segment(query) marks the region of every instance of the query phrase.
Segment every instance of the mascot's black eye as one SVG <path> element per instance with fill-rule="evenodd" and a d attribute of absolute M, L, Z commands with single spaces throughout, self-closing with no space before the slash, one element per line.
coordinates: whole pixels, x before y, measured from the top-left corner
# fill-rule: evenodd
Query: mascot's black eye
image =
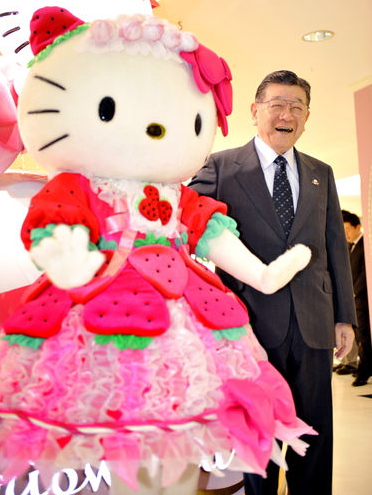
<path fill-rule="evenodd" d="M 166 130 L 164 126 L 160 124 L 156 123 L 152 123 L 147 127 L 146 132 L 151 138 L 156 139 L 161 139 L 165 136 Z"/>
<path fill-rule="evenodd" d="M 197 136 L 200 134 L 202 127 L 202 120 L 200 114 L 198 113 L 195 119 L 194 128 L 195 126 L 195 132 Z"/>
<path fill-rule="evenodd" d="M 113 98 L 106 96 L 108 97 L 105 97 L 100 101 L 98 111 L 99 117 L 102 121 L 107 122 L 111 121 L 113 119 L 115 112 L 115 102 Z"/>

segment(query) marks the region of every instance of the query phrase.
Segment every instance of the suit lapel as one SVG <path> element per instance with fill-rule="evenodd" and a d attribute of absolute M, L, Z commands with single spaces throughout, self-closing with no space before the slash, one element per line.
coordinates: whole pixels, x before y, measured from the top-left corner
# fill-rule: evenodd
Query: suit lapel
<path fill-rule="evenodd" d="M 316 173 L 316 171 L 309 157 L 300 153 L 295 150 L 296 160 L 299 174 L 300 192 L 295 216 L 291 230 L 289 234 L 288 241 L 294 240 L 312 212 L 319 193 L 318 188 L 319 190 L 320 179 Z"/>
<path fill-rule="evenodd" d="M 252 139 L 248 144 L 241 148 L 235 160 L 235 165 L 237 166 L 236 177 L 241 186 L 254 204 L 257 211 L 263 219 L 277 234 L 281 238 L 285 239 L 285 234 L 274 206 L 271 195 L 268 190 L 259 160 L 254 146 L 254 142 Z M 300 153 L 295 150 L 295 154 L 299 173 L 300 191 L 296 212 L 291 231 L 288 238 L 289 243 L 294 240 L 312 212 L 319 193 L 318 191 L 320 180 L 310 158 Z"/>
<path fill-rule="evenodd" d="M 257 211 L 263 219 L 277 234 L 280 238 L 285 238 L 285 234 L 274 206 L 271 195 L 268 190 L 259 160 L 252 140 L 248 144 L 241 148 L 235 160 L 235 165 L 239 167 L 236 172 L 236 177 L 241 186 L 253 203 Z"/>

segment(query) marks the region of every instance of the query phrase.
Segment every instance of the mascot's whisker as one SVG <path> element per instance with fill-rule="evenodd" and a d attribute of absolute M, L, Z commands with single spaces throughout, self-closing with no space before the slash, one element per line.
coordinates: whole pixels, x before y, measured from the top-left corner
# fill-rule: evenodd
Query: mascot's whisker
<path fill-rule="evenodd" d="M 56 109 L 44 109 L 40 110 L 36 110 L 28 111 L 27 113 L 31 115 L 36 114 L 53 113 L 60 113 L 60 110 Z"/>
<path fill-rule="evenodd" d="M 20 13 L 17 11 L 8 11 L 10 12 L 6 12 L 0 13 L 0 17 L 5 17 L 11 15 L 16 15 Z"/>
<path fill-rule="evenodd" d="M 34 78 L 42 81 L 52 85 L 60 89 L 65 91 L 67 89 L 58 83 L 48 78 L 38 75 L 34 75 Z"/>
<path fill-rule="evenodd" d="M 23 49 L 29 45 L 29 41 L 25 41 L 25 42 L 18 46 L 14 51 L 16 54 L 20 52 Z"/>
<path fill-rule="evenodd" d="M 66 138 L 69 137 L 69 134 L 64 134 L 66 135 L 63 135 L 46 144 L 40 148 L 39 147 L 39 151 L 42 151 L 49 147 Z"/>
<path fill-rule="evenodd" d="M 15 32 L 20 30 L 20 26 L 17 26 L 13 28 L 5 32 L 4 32 L 2 36 L 5 37 Z"/>

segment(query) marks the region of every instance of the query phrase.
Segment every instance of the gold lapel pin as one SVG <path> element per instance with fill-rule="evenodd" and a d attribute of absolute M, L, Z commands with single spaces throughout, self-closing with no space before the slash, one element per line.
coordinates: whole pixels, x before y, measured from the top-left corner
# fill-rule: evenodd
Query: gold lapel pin
<path fill-rule="evenodd" d="M 319 181 L 317 179 L 313 179 L 312 181 L 312 185 L 313 184 L 317 186 L 319 185 Z"/>

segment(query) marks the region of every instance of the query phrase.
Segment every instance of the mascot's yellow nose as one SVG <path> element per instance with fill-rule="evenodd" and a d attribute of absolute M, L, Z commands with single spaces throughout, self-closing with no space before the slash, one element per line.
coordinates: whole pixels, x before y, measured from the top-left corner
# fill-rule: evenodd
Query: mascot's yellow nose
<path fill-rule="evenodd" d="M 146 132 L 151 138 L 156 139 L 161 139 L 165 136 L 166 132 L 166 130 L 164 126 L 158 123 L 153 123 L 149 124 L 146 130 Z"/>

